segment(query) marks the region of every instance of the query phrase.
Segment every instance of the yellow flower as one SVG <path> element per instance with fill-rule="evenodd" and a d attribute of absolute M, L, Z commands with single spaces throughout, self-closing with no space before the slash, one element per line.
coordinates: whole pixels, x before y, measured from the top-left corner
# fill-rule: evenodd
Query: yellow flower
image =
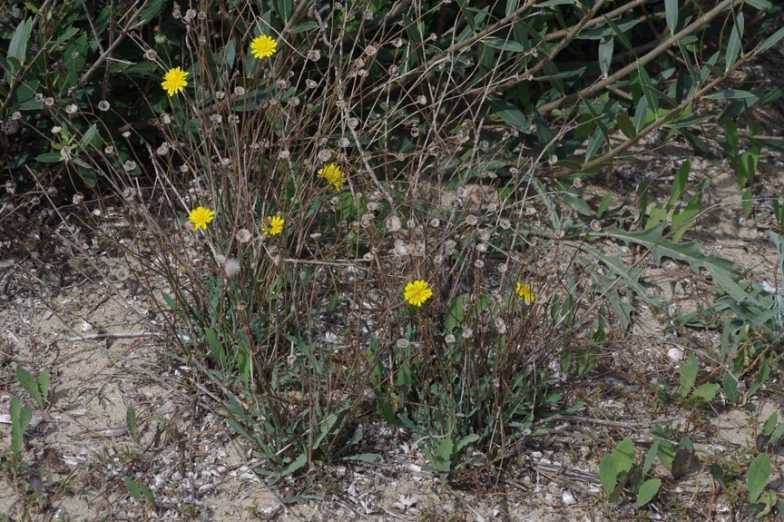
<path fill-rule="evenodd" d="M 200 228 L 206 229 L 208 224 L 213 221 L 214 215 L 214 211 L 208 209 L 200 206 L 190 212 L 189 219 L 194 225 L 194 230 L 198 230 Z"/>
<path fill-rule="evenodd" d="M 318 176 L 325 179 L 334 186 L 336 190 L 340 191 L 345 183 L 346 178 L 339 165 L 333 163 L 325 166 L 318 171 Z"/>
<path fill-rule="evenodd" d="M 261 35 L 253 40 L 251 43 L 251 53 L 255 58 L 260 59 L 270 57 L 276 53 L 277 47 L 277 42 L 269 36 L 265 35 Z"/>
<path fill-rule="evenodd" d="M 523 299 L 527 305 L 535 302 L 534 292 L 528 284 L 524 285 L 517 281 L 516 287 L 516 291 L 517 295 Z"/>
<path fill-rule="evenodd" d="M 423 280 L 417 280 L 407 284 L 404 291 L 404 299 L 409 303 L 415 306 L 419 307 L 428 299 L 432 297 L 433 293 L 428 283 Z"/>
<path fill-rule="evenodd" d="M 285 220 L 278 216 L 269 216 L 263 221 L 262 226 L 262 232 L 264 236 L 272 236 L 282 233 L 283 227 Z"/>
<path fill-rule="evenodd" d="M 161 85 L 165 89 L 170 97 L 183 91 L 187 84 L 186 78 L 190 74 L 179 67 L 175 68 L 171 69 L 164 75 L 164 80 Z"/>

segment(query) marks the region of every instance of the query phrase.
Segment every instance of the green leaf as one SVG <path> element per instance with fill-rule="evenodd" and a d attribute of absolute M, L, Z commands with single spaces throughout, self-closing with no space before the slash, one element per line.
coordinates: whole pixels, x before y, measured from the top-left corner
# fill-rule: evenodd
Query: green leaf
<path fill-rule="evenodd" d="M 726 61 L 725 72 L 729 70 L 736 62 L 741 48 L 741 40 L 744 28 L 744 16 L 742 12 L 737 15 L 736 22 L 731 32 L 725 57 Z"/>
<path fill-rule="evenodd" d="M 694 395 L 702 400 L 707 403 L 713 400 L 717 392 L 721 385 L 711 383 L 707 383 L 700 386 L 695 390 Z"/>
<path fill-rule="evenodd" d="M 629 117 L 623 112 L 619 112 L 616 118 L 616 123 L 618 127 L 623 133 L 626 137 L 630 139 L 634 139 L 637 135 L 637 131 L 633 123 Z"/>
<path fill-rule="evenodd" d="M 597 208 L 596 215 L 597 218 L 601 218 L 603 214 L 607 211 L 612 200 L 612 192 L 608 192 L 604 197 L 600 203 Z"/>
<path fill-rule="evenodd" d="M 660 441 L 659 439 L 655 439 L 654 442 L 648 452 L 645 459 L 642 472 L 643 476 L 645 476 L 651 468 L 656 457 L 658 453 Z"/>
<path fill-rule="evenodd" d="M 612 454 L 617 475 L 628 473 L 632 466 L 635 455 L 634 446 L 634 442 L 630 439 L 625 439 L 618 444 Z"/>
<path fill-rule="evenodd" d="M 488 38 L 482 41 L 488 46 L 497 49 L 514 52 L 522 52 L 526 49 L 519 43 L 513 40 L 506 40 L 499 38 Z"/>
<path fill-rule="evenodd" d="M 137 422 L 134 406 L 129 406 L 126 413 L 126 422 L 130 433 L 134 441 L 138 441 Z"/>
<path fill-rule="evenodd" d="M 635 109 L 634 119 L 633 121 L 636 132 L 641 131 L 645 126 L 646 121 L 648 112 L 648 101 L 646 97 L 640 97 L 640 98 Z"/>
<path fill-rule="evenodd" d="M 453 333 L 462 323 L 465 317 L 465 310 L 464 306 L 469 303 L 470 296 L 467 294 L 462 294 L 456 297 L 450 306 L 449 312 L 445 319 L 445 331 L 448 333 Z"/>
<path fill-rule="evenodd" d="M 305 466 L 307 463 L 307 454 L 302 454 L 279 472 L 279 477 L 284 477 L 293 473 Z"/>
<path fill-rule="evenodd" d="M 677 27 L 679 11 L 678 0 L 665 0 L 665 13 L 666 23 L 671 35 L 675 33 Z"/>
<path fill-rule="evenodd" d="M 704 96 L 704 98 L 709 99 L 715 100 L 734 99 L 747 99 L 756 98 L 757 96 L 751 92 L 743 90 L 729 89 L 710 94 Z"/>
<path fill-rule="evenodd" d="M 606 496 L 609 497 L 615 488 L 617 473 L 614 461 L 612 454 L 608 454 L 601 458 L 599 472 L 601 484 Z"/>
<path fill-rule="evenodd" d="M 450 437 L 445 438 L 436 450 L 436 458 L 438 462 L 434 463 L 438 471 L 449 471 L 451 464 L 451 458 L 454 447 L 454 445 Z"/>
<path fill-rule="evenodd" d="M 43 153 L 37 156 L 37 161 L 44 163 L 51 163 L 58 162 L 64 160 L 61 154 L 56 152 L 51 152 L 47 153 Z"/>
<path fill-rule="evenodd" d="M 775 410 L 768 418 L 765 423 L 763 427 L 762 433 L 767 436 L 771 434 L 774 430 L 776 426 L 777 422 L 777 413 Z"/>
<path fill-rule="evenodd" d="M 339 460 L 350 461 L 361 461 L 373 464 L 383 462 L 383 458 L 381 455 L 372 453 L 363 453 L 365 454 L 360 454 L 348 456 Z"/>
<path fill-rule="evenodd" d="M 615 24 L 615 22 L 603 15 L 603 18 L 613 31 L 618 39 L 627 50 L 632 51 L 633 47 L 631 43 L 619 26 Z"/>
<path fill-rule="evenodd" d="M 685 189 L 689 176 L 691 164 L 690 159 L 683 162 L 674 178 L 670 198 L 667 207 L 672 208 L 680 197 Z"/>
<path fill-rule="evenodd" d="M 295 34 L 309 31 L 318 28 L 318 23 L 312 20 L 296 26 L 290 30 L 290 33 Z"/>
<path fill-rule="evenodd" d="M 454 453 L 457 454 L 464 448 L 468 445 L 480 439 L 480 436 L 477 434 L 470 434 L 461 439 L 457 444 L 454 449 Z"/>
<path fill-rule="evenodd" d="M 688 395 L 696 381 L 697 369 L 697 361 L 694 353 L 689 353 L 689 364 L 681 365 L 680 372 L 681 398 L 684 398 Z"/>
<path fill-rule="evenodd" d="M 78 151 L 86 151 L 88 146 L 90 145 L 97 134 L 97 125 L 93 123 L 84 134 L 79 142 Z"/>
<path fill-rule="evenodd" d="M 767 51 L 778 43 L 784 36 L 784 27 L 782 27 L 758 46 L 754 53 L 756 56 Z"/>
<path fill-rule="evenodd" d="M 29 40 L 32 27 L 32 19 L 26 19 L 17 26 L 10 43 L 8 47 L 7 57 L 9 62 L 12 66 L 9 72 L 14 75 L 18 70 L 11 58 L 16 59 L 20 65 L 24 65 L 26 59 L 27 45 Z"/>
<path fill-rule="evenodd" d="M 614 49 L 614 38 L 611 36 L 605 36 L 600 41 L 598 48 L 598 58 L 601 74 L 608 75 L 612 61 Z"/>
<path fill-rule="evenodd" d="M 709 470 L 712 476 L 717 483 L 721 486 L 722 490 L 726 493 L 729 492 L 723 478 L 723 474 L 721 468 L 718 464 L 714 463 L 709 466 Z"/>
<path fill-rule="evenodd" d="M 124 483 L 129 494 L 132 497 L 139 502 L 141 502 L 142 496 L 138 484 L 133 480 L 129 477 L 124 477 Z"/>
<path fill-rule="evenodd" d="M 723 385 L 723 389 L 728 401 L 732 403 L 737 403 L 739 398 L 737 389 L 738 385 L 738 381 L 734 378 L 730 372 L 725 372 L 722 379 Z"/>
<path fill-rule="evenodd" d="M 152 0 L 148 6 L 140 12 L 139 22 L 143 24 L 148 23 L 158 16 L 162 13 L 166 5 L 166 0 Z"/>
<path fill-rule="evenodd" d="M 696 193 L 692 197 L 689 201 L 685 209 L 676 208 L 672 216 L 671 224 L 673 232 L 673 242 L 678 243 L 687 230 L 696 222 L 696 217 L 699 213 L 703 191 L 701 186 Z"/>
<path fill-rule="evenodd" d="M 764 453 L 759 455 L 752 461 L 747 474 L 748 503 L 756 503 L 767 483 L 770 475 L 770 456 Z"/>
<path fill-rule="evenodd" d="M 48 396 L 48 392 L 50 387 L 50 378 L 48 372 L 42 371 L 38 377 L 38 388 L 41 396 L 45 403 Z"/>
<path fill-rule="evenodd" d="M 21 408 L 19 416 L 19 421 L 20 429 L 24 432 L 27 428 L 29 424 L 32 419 L 32 410 L 27 404 Z"/>
<path fill-rule="evenodd" d="M 505 100 L 497 98 L 490 98 L 488 101 L 488 106 L 491 112 L 492 112 L 499 116 L 504 122 L 513 127 L 518 129 L 529 130 L 530 122 L 516 106 Z"/>
<path fill-rule="evenodd" d="M 651 479 L 644 482 L 639 489 L 636 503 L 636 507 L 642 507 L 652 500 L 658 491 L 661 485 L 661 480 L 657 479 Z"/>
<path fill-rule="evenodd" d="M 44 409 L 44 402 L 39 390 L 37 382 L 29 372 L 21 366 L 17 366 L 16 371 L 16 375 L 18 380 L 24 389 L 31 395 L 38 405 L 40 409 Z"/>
<path fill-rule="evenodd" d="M 784 433 L 784 423 L 780 423 L 775 429 L 772 433 L 769 441 L 768 442 L 768 446 L 771 447 L 779 440 Z"/>
<path fill-rule="evenodd" d="M 658 112 L 658 102 L 655 93 L 655 89 L 652 84 L 649 75 L 642 64 L 638 62 L 638 73 L 644 96 L 647 101 L 650 108 L 656 113 Z"/>

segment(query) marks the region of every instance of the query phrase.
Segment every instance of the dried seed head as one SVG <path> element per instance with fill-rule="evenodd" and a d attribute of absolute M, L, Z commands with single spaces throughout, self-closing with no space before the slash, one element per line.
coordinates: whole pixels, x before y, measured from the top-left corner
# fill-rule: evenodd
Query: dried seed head
<path fill-rule="evenodd" d="M 145 52 L 145 58 L 150 61 L 155 61 L 158 57 L 157 52 L 154 50 L 150 49 Z"/>
<path fill-rule="evenodd" d="M 479 232 L 479 236 L 480 240 L 484 241 L 488 241 L 490 238 L 491 234 L 489 230 L 490 229 L 483 229 Z"/>
<path fill-rule="evenodd" d="M 160 117 L 160 121 L 163 125 L 167 125 L 171 124 L 172 120 L 170 115 L 166 113 L 162 113 Z"/>
<path fill-rule="evenodd" d="M 163 156 L 166 155 L 169 151 L 169 147 L 168 143 L 164 142 L 161 146 L 158 147 L 157 151 L 156 151 L 159 156 Z"/>
<path fill-rule="evenodd" d="M 137 166 L 136 162 L 132 160 L 129 160 L 124 163 L 123 168 L 127 171 L 129 172 L 134 170 Z"/>
<path fill-rule="evenodd" d="M 552 155 L 548 160 L 548 162 L 551 166 L 556 164 L 558 162 L 558 158 L 556 155 Z"/>
<path fill-rule="evenodd" d="M 477 225 L 479 221 L 476 215 L 468 215 L 465 220 L 466 224 L 470 226 L 475 226 Z"/>
<path fill-rule="evenodd" d="M 402 39 L 401 38 L 397 38 L 393 41 L 392 45 L 397 48 L 398 48 L 402 47 L 403 43 Z"/>
<path fill-rule="evenodd" d="M 404 338 L 401 338 L 396 341 L 396 346 L 401 349 L 404 349 L 409 347 L 410 345 L 410 341 Z"/>
<path fill-rule="evenodd" d="M 131 136 L 131 132 L 130 131 L 126 131 L 121 134 L 123 137 L 127 139 L 128 138 Z"/>
<path fill-rule="evenodd" d="M 371 213 L 367 214 L 365 214 L 361 216 L 360 221 L 360 225 L 364 228 L 368 228 L 370 225 L 375 216 Z"/>
<path fill-rule="evenodd" d="M 113 146 L 107 146 L 106 148 L 105 146 L 104 153 L 107 155 L 113 155 L 115 152 L 115 150 Z"/>
<path fill-rule="evenodd" d="M 314 61 L 318 61 L 320 58 L 320 51 L 318 50 L 311 50 L 307 52 L 306 56 L 308 60 Z"/>
<path fill-rule="evenodd" d="M 503 264 L 498 265 L 498 271 L 503 274 L 504 273 L 506 273 L 508 269 L 508 267 L 505 263 L 501 263 Z"/>
<path fill-rule="evenodd" d="M 432 218 L 430 222 L 430 226 L 434 228 L 438 228 L 440 225 L 440 220 L 437 218 Z"/>
<path fill-rule="evenodd" d="M 368 252 L 364 254 L 363 259 L 364 261 L 368 262 L 372 261 L 373 257 L 374 257 L 373 254 L 374 253 Z"/>
<path fill-rule="evenodd" d="M 71 114 L 75 114 L 78 110 L 78 106 L 75 104 L 69 104 L 66 108 L 66 113 Z"/>
<path fill-rule="evenodd" d="M 124 188 L 121 194 L 123 199 L 127 202 L 133 201 L 135 199 L 137 192 L 136 194 L 136 189 L 132 187 L 127 187 L 125 188 Z"/>
<path fill-rule="evenodd" d="M 312 89 L 316 87 L 317 87 L 317 82 L 311 79 L 306 79 L 305 83 L 307 88 Z"/>
<path fill-rule="evenodd" d="M 203 11 L 202 11 L 198 13 L 197 18 L 202 21 L 206 20 L 207 18 L 207 13 Z"/>
<path fill-rule="evenodd" d="M 573 187 L 578 189 L 582 187 L 583 186 L 583 182 L 582 178 L 575 178 L 573 181 L 572 185 Z"/>
<path fill-rule="evenodd" d="M 377 47 L 371 44 L 372 45 L 368 45 L 365 49 L 365 53 L 369 56 L 371 56 L 371 57 L 376 55 L 378 51 Z"/>
<path fill-rule="evenodd" d="M 224 264 L 224 270 L 227 276 L 231 278 L 237 276 L 241 270 L 241 266 L 239 262 L 235 259 L 228 259 Z"/>
<path fill-rule="evenodd" d="M 373 12 L 370 10 L 365 10 L 363 14 L 365 20 L 372 20 L 373 16 Z"/>
<path fill-rule="evenodd" d="M 110 104 L 107 100 L 103 100 L 98 103 L 98 108 L 100 111 L 105 112 L 109 110 L 110 108 Z"/>
<path fill-rule="evenodd" d="M 290 157 L 290 153 L 289 151 L 284 149 L 279 152 L 278 157 L 279 159 L 284 160 L 288 159 Z"/>
<path fill-rule="evenodd" d="M 85 198 L 83 193 L 78 192 L 73 195 L 72 202 L 74 205 L 78 205 L 82 203 Z"/>
<path fill-rule="evenodd" d="M 507 230 L 511 227 L 511 222 L 507 219 L 501 219 L 499 223 L 499 225 L 502 229 Z"/>
<path fill-rule="evenodd" d="M 54 98 L 50 97 L 48 97 L 44 99 L 44 103 L 45 105 L 50 107 L 54 105 Z"/>
<path fill-rule="evenodd" d="M 338 141 L 338 145 L 342 148 L 346 148 L 350 146 L 350 141 L 346 138 L 340 138 Z"/>
<path fill-rule="evenodd" d="M 421 105 L 425 105 L 427 104 L 427 100 L 426 96 L 422 95 L 420 95 L 419 97 L 418 95 L 417 102 Z"/>
<path fill-rule="evenodd" d="M 590 225 L 592 230 L 596 231 L 597 232 L 601 230 L 602 226 L 600 221 L 596 220 L 592 220 L 591 224 Z"/>
<path fill-rule="evenodd" d="M 234 94 L 238 96 L 241 96 L 245 94 L 245 90 L 244 87 L 240 86 L 236 86 L 234 89 Z"/>
<path fill-rule="evenodd" d="M 246 229 L 243 228 L 238 231 L 235 236 L 237 240 L 241 243 L 248 243 L 252 239 L 252 235 L 250 231 Z"/>
<path fill-rule="evenodd" d="M 324 162 L 328 161 L 331 157 L 332 156 L 332 152 L 330 150 L 326 149 L 322 149 L 318 154 L 318 158 L 323 162 Z"/>
<path fill-rule="evenodd" d="M 402 228 L 402 224 L 400 219 L 396 216 L 390 216 L 386 221 L 386 228 L 388 232 L 397 232 Z"/>
<path fill-rule="evenodd" d="M 477 268 L 483 268 L 485 265 L 484 261 L 480 259 L 476 259 L 474 263 L 474 266 Z"/>
<path fill-rule="evenodd" d="M 448 344 L 452 344 L 456 342 L 456 339 L 454 335 L 453 334 L 449 334 L 445 336 L 444 341 Z"/>
<path fill-rule="evenodd" d="M 525 210 L 525 214 L 531 216 L 536 214 L 536 209 L 533 207 L 526 207 Z"/>
<path fill-rule="evenodd" d="M 451 239 L 450 239 L 445 242 L 445 249 L 450 252 L 456 248 L 457 242 Z"/>
<path fill-rule="evenodd" d="M 359 124 L 359 120 L 356 118 L 354 118 L 353 117 L 348 119 L 347 124 L 350 130 L 351 129 L 356 129 Z"/>
<path fill-rule="evenodd" d="M 186 164 L 184 164 L 179 167 L 181 173 L 186 173 L 190 170 L 188 165 Z"/>
<path fill-rule="evenodd" d="M 473 335 L 473 331 L 471 328 L 467 327 L 462 327 L 463 338 L 468 339 L 470 339 Z"/>

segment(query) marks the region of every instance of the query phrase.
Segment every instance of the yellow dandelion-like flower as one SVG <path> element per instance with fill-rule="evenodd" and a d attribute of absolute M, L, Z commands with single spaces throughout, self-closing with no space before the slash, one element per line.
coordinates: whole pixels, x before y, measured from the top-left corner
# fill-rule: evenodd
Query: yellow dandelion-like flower
<path fill-rule="evenodd" d="M 282 232 L 285 219 L 278 216 L 269 216 L 263 221 L 262 226 L 262 232 L 264 236 L 272 236 L 280 234 Z"/>
<path fill-rule="evenodd" d="M 208 224 L 213 221 L 215 213 L 213 211 L 203 207 L 199 206 L 190 212 L 189 219 L 193 224 L 195 230 L 202 228 L 206 230 Z"/>
<path fill-rule="evenodd" d="M 338 164 L 331 163 L 318 170 L 318 176 L 325 179 L 334 186 L 336 190 L 340 191 L 346 181 L 346 177 Z"/>
<path fill-rule="evenodd" d="M 432 297 L 433 293 L 428 283 L 423 280 L 417 280 L 407 284 L 404 291 L 404 299 L 409 303 L 415 306 L 419 307 L 427 300 Z"/>
<path fill-rule="evenodd" d="M 516 285 L 516 290 L 517 295 L 523 299 L 527 305 L 535 302 L 535 298 L 533 289 L 528 284 L 524 285 L 518 281 Z"/>
<path fill-rule="evenodd" d="M 251 53 L 256 59 L 261 59 L 273 56 L 276 52 L 277 48 L 277 42 L 272 37 L 265 35 L 261 35 L 253 40 L 251 43 Z"/>
<path fill-rule="evenodd" d="M 188 85 L 186 79 L 189 73 L 183 70 L 179 67 L 171 69 L 164 75 L 164 80 L 161 84 L 163 88 L 167 92 L 170 97 L 183 91 L 186 86 Z"/>

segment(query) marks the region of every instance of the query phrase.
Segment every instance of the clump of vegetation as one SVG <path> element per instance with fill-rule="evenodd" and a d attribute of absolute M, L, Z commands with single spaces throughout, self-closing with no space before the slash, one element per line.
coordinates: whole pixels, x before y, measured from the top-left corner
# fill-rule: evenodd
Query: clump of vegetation
<path fill-rule="evenodd" d="M 711 274 L 722 297 L 713 312 L 726 321 L 725 338 L 743 348 L 722 350 L 722 362 L 729 361 L 723 388 L 730 399 L 733 386 L 769 349 L 737 321 L 761 329 L 780 324 L 780 302 L 743 283 L 729 261 L 702 254 L 698 243 L 683 239 L 701 212 L 703 184 L 689 185 L 689 161 L 679 166 L 668 203 L 647 204 L 652 179 L 641 180 L 634 200 L 589 206 L 581 187 L 621 155 L 643 152 L 652 139 L 685 140 L 699 157 L 715 162 L 714 143 L 731 156 L 739 187 L 751 202 L 760 153 L 781 148 L 770 125 L 754 112 L 780 99 L 783 87 L 759 88 L 751 77 L 738 84 L 732 74 L 779 43 L 784 30 L 774 31 L 783 7 L 761 0 L 744 3 L 722 0 L 711 6 L 671 1 L 577 2 L 337 2 L 323 5 L 307 1 L 203 2 L 194 6 L 154 0 L 135 4 L 61 1 L 7 6 L 1 12 L 0 146 L 6 188 L 86 209 L 85 222 L 142 268 L 135 274 L 165 315 L 181 349 L 172 356 L 195 368 L 225 401 L 223 412 L 234 430 L 252 442 L 266 464 L 255 471 L 274 480 L 339 459 L 378 462 L 384 455 L 366 450 L 367 433 L 385 425 L 410 438 L 429 460 L 429 470 L 449 482 L 478 467 L 497 474 L 522 442 L 545 432 L 546 418 L 580 409 L 582 404 L 559 390 L 558 372 L 589 373 L 609 336 L 628 333 L 636 305 L 662 305 L 641 283 L 646 268 L 599 244 L 607 240 L 646 248 L 654 265 L 666 257 Z M 662 481 L 646 477 L 660 448 L 650 450 L 640 473 L 632 475 L 633 452 L 616 450 L 604 465 L 602 484 L 608 497 L 617 498 L 630 476 L 641 508 L 656 496 Z M 682 372 L 685 392 L 710 403 L 719 389 L 716 383 L 697 383 L 695 363 Z M 135 241 L 122 241 L 93 217 L 108 211 L 123 213 Z M 129 477 L 126 484 L 133 497 L 155 501 Z"/>

